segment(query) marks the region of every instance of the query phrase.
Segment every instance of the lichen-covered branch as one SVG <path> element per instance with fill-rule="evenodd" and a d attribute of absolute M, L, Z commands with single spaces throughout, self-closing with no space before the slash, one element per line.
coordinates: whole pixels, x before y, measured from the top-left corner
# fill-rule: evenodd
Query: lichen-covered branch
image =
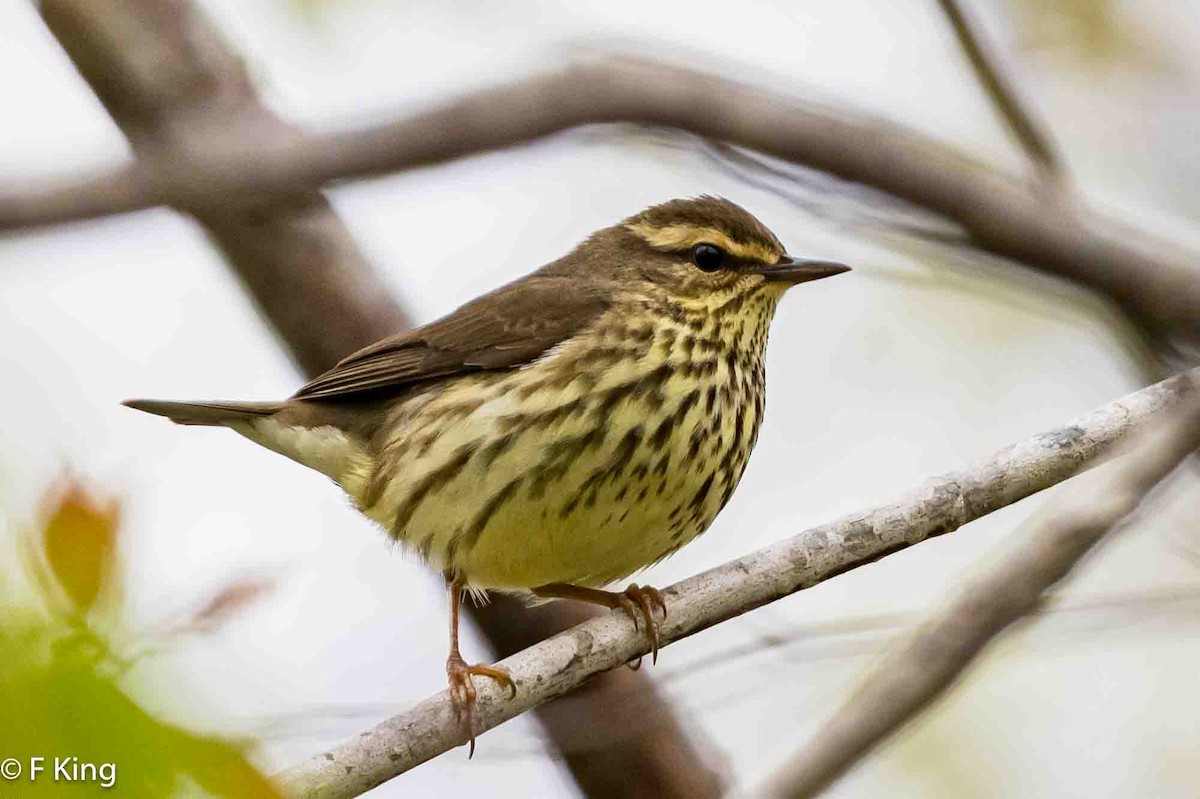
<path fill-rule="evenodd" d="M 931 537 L 948 533 L 971 521 L 1064 480 L 1091 463 L 1130 430 L 1148 421 L 1163 409 L 1177 404 L 1200 374 L 1199 370 L 1145 388 L 1060 427 L 1003 449 L 980 463 L 930 480 L 890 503 L 823 525 L 678 583 L 664 591 L 668 615 L 661 629 L 664 641 L 675 641 Z M 466 741 L 446 692 L 441 692 L 349 741 L 281 774 L 282 785 L 304 799 L 343 799 L 356 796 Z M 617 611 L 575 627 L 502 661 L 518 684 L 516 698 L 491 683 L 480 684 L 480 730 L 489 729 L 573 689 L 592 676 L 646 654 L 646 640 L 627 617 Z"/>
<path fill-rule="evenodd" d="M 751 794 L 756 799 L 805 799 L 816 796 L 888 736 L 916 716 L 947 689 L 1000 633 L 1041 606 L 1051 588 L 1059 582 L 1114 528 L 1128 521 L 1147 494 L 1200 444 L 1200 393 L 1194 385 L 1188 396 L 1170 414 L 1122 448 L 1127 454 L 1042 512 L 1022 538 L 948 599 L 874 664 L 857 688 L 816 732 L 808 744 Z"/>

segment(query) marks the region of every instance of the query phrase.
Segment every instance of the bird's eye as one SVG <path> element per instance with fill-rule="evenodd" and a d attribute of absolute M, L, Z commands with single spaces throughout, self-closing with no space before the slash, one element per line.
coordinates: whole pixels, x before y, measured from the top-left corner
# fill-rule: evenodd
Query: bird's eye
<path fill-rule="evenodd" d="M 697 267 L 706 272 L 712 272 L 721 268 L 725 261 L 726 253 L 720 248 L 712 244 L 702 243 L 694 246 L 692 250 L 692 261 Z"/>

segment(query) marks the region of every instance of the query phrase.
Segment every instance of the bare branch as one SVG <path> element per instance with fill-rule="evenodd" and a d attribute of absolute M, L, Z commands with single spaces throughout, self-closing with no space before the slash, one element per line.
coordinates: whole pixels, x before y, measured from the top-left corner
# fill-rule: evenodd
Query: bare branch
<path fill-rule="evenodd" d="M 937 0 L 976 76 L 997 110 L 1019 143 L 1036 166 L 1046 175 L 1057 178 L 1061 176 L 1062 166 L 1050 139 L 1032 112 L 1021 100 L 1019 95 L 1001 68 L 997 60 L 989 51 L 982 36 L 977 32 L 964 12 L 958 0 Z"/>
<path fill-rule="evenodd" d="M 141 164 L 191 163 L 188 155 L 234 131 L 269 148 L 298 140 L 300 135 L 270 114 L 256 98 L 241 62 L 189 0 L 46 0 L 40 5 L 47 24 L 134 146 Z M 193 209 L 303 370 L 312 377 L 346 354 L 406 327 L 408 320 L 381 277 L 366 260 L 324 197 L 296 183 L 269 193 L 250 193 L 233 202 L 208 203 Z M 572 702 L 570 715 L 549 708 L 539 716 L 582 790 L 592 798 L 651 794 L 678 799 L 717 797 L 722 790 L 718 773 L 703 761 L 646 673 L 608 676 L 590 688 L 590 701 Z M 532 612 L 514 600 L 502 598 L 472 615 L 499 654 L 509 654 L 594 615 L 574 607 L 550 606 Z M 636 695 L 639 714 L 654 721 L 630 735 L 611 711 L 628 695 Z M 581 753 L 574 746 L 574 727 L 593 729 L 611 742 Z M 111 188 L 97 184 L 79 196 L 85 204 L 109 196 Z M 143 184 L 135 177 L 117 189 L 126 199 L 137 196 Z"/>
<path fill-rule="evenodd" d="M 580 125 L 623 122 L 669 126 L 738 145 L 874 187 L 941 214 L 963 226 L 981 249 L 1062 276 L 1109 296 L 1137 320 L 1163 335 L 1173 334 L 1200 349 L 1200 281 L 1186 264 L 1200 260 L 1110 221 L 1092 217 L 931 138 L 875 118 L 815 107 L 786 95 L 695 71 L 642 60 L 610 58 L 579 63 L 557 71 L 469 94 L 422 113 L 356 131 L 282 137 L 234 133 L 210 136 L 200 145 L 123 169 L 28 194 L 0 193 L 0 229 L 32 226 L 164 204 L 185 208 L 225 207 L 250 193 L 288 191 L 336 180 L 420 167 L 530 141 Z"/>
<path fill-rule="evenodd" d="M 175 160 L 230 127 L 276 142 L 294 137 L 295 133 L 260 104 L 239 60 L 189 2 L 154 0 L 47 0 L 40 6 L 45 22 L 143 160 Z M 408 320 L 379 274 L 368 263 L 321 193 L 305 191 L 245 197 L 241 207 L 211 205 L 196 214 L 301 368 L 309 374 L 321 372 L 349 352 L 405 326 Z"/>
<path fill-rule="evenodd" d="M 667 617 L 661 628 L 664 641 L 675 641 L 934 536 L 952 532 L 964 524 L 1064 480 L 1093 461 L 1125 433 L 1181 400 L 1199 371 L 1178 376 L 1126 396 L 1064 426 L 1006 448 L 972 467 L 934 478 L 892 502 L 813 529 L 678 583 L 665 591 Z M 444 691 L 345 743 L 279 775 L 285 787 L 304 799 L 341 799 L 356 796 L 466 741 Z M 582 684 L 588 678 L 647 653 L 645 638 L 623 613 L 610 613 L 557 635 L 503 661 L 518 685 L 516 698 L 491 683 L 480 684 L 480 730 L 488 730 Z"/>
<path fill-rule="evenodd" d="M 947 689 L 997 635 L 1041 606 L 1051 588 L 1062 579 L 1116 526 L 1127 522 L 1149 492 L 1200 444 L 1200 399 L 1194 385 L 1187 398 L 1125 449 L 1128 454 L 1093 476 L 1056 506 L 1041 513 L 1018 545 L 999 557 L 902 639 L 884 656 L 798 755 L 778 770 L 753 795 L 761 799 L 803 799 L 816 796 L 889 735 L 916 716 Z"/>

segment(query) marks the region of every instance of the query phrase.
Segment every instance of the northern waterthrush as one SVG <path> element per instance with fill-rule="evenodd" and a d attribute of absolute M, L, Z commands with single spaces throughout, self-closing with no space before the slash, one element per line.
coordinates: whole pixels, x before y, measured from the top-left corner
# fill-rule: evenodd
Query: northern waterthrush
<path fill-rule="evenodd" d="M 790 286 L 848 271 L 837 263 L 792 259 L 769 230 L 741 207 L 722 199 L 705 197 L 659 204 L 591 236 L 568 255 L 463 306 L 449 316 L 359 350 L 299 390 L 290 400 L 273 403 L 130 401 L 126 405 L 186 424 L 224 426 L 334 479 L 370 519 L 446 574 L 451 601 L 451 650 L 446 669 L 457 708 L 471 710 L 475 695 L 471 674 L 493 677 L 516 691 L 509 676 L 498 668 L 464 663 L 457 648 L 457 617 L 463 588 L 578 599 L 619 608 L 644 621 L 656 653 L 662 597 L 652 588 L 633 586 L 620 593 L 600 589 L 666 557 L 704 531 L 733 494 L 755 443 L 764 407 L 764 347 L 777 302 Z"/>

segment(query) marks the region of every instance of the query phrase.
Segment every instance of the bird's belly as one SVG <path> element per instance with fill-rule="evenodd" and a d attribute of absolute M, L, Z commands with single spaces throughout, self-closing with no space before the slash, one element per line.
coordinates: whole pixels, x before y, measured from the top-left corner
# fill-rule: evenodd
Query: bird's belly
<path fill-rule="evenodd" d="M 440 568 L 452 570 L 479 588 L 526 589 L 553 582 L 603 586 L 663 558 L 705 530 L 729 497 L 742 472 L 757 429 L 761 400 L 740 393 L 746 383 L 718 372 L 700 380 L 663 369 L 657 382 L 628 375 L 557 401 L 532 402 L 503 383 L 490 392 L 491 399 L 448 423 L 436 423 L 437 407 L 426 407 L 406 423 L 407 430 L 395 440 L 409 442 L 382 454 L 380 497 L 364 510 L 388 528 L 393 536 Z"/>
<path fill-rule="evenodd" d="M 453 568 L 464 575 L 470 584 L 484 588 L 530 588 L 549 583 L 561 582 L 579 585 L 602 586 L 638 570 L 664 556 L 699 532 L 698 527 L 674 538 L 667 527 L 667 516 L 659 508 L 627 501 L 604 507 L 587 508 L 560 519 L 558 506 L 553 503 L 521 502 L 500 513 L 474 546 L 454 558 Z"/>
<path fill-rule="evenodd" d="M 701 498 L 697 515 L 680 518 L 678 509 L 685 508 L 707 479 L 694 472 L 660 475 L 642 474 L 652 468 L 636 456 L 628 460 L 627 468 L 596 485 L 596 476 L 616 463 L 616 459 L 584 458 L 541 497 L 523 496 L 497 512 L 473 546 L 454 562 L 471 583 L 484 587 L 531 587 L 553 582 L 598 586 L 613 582 L 663 558 L 707 528 L 718 509 Z"/>

